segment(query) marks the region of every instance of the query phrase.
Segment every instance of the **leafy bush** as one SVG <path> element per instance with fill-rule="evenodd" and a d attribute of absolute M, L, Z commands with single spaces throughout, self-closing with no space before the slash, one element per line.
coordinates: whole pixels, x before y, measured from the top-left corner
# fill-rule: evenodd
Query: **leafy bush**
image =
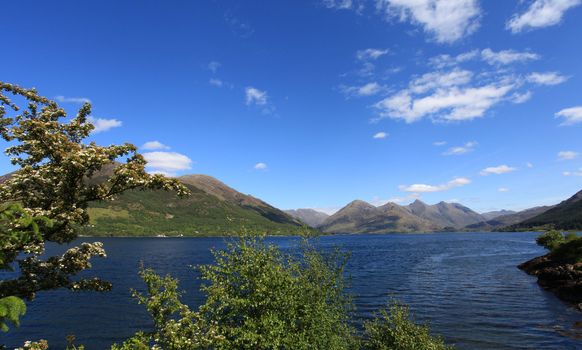
<path fill-rule="evenodd" d="M 373 320 L 364 324 L 365 332 L 365 337 L 363 343 L 363 348 L 367 350 L 443 350 L 452 349 L 452 347 L 446 346 L 442 338 L 431 336 L 428 325 L 417 325 L 411 317 L 409 308 L 396 302 L 392 302 L 388 308 L 380 311 L 380 315 Z"/>
<path fill-rule="evenodd" d="M 572 239 L 560 245 L 551 252 L 553 259 L 561 263 L 568 264 L 575 264 L 582 261 L 582 238 L 575 238 L 577 239 Z"/>
<path fill-rule="evenodd" d="M 262 238 L 248 237 L 229 244 L 225 250 L 213 252 L 217 264 L 200 266 L 202 277 L 207 283 L 201 287 L 207 296 L 206 302 L 196 311 L 181 303 L 177 280 L 169 276 L 161 277 L 148 268 L 140 273 L 147 286 L 147 294 L 134 293 L 140 303 L 145 305 L 154 322 L 154 331 L 147 333 L 141 332 L 121 345 L 114 345 L 112 350 L 147 349 L 149 345 L 156 349 L 188 350 L 199 349 L 347 349 L 430 349 L 447 349 L 442 340 L 431 336 L 427 326 L 417 326 L 409 317 L 408 307 L 393 305 L 389 311 L 383 310 L 380 318 L 366 324 L 366 334 L 357 335 L 350 318 L 354 308 L 349 295 L 345 292 L 344 269 L 348 256 L 337 250 L 323 256 L 304 239 L 301 253 L 295 256 L 281 252 L 276 246 L 265 243 Z"/>
<path fill-rule="evenodd" d="M 551 251 L 552 251 L 559 247 L 565 240 L 564 235 L 558 231 L 554 230 L 551 230 L 541 235 L 536 238 L 536 243 L 541 246 Z"/>

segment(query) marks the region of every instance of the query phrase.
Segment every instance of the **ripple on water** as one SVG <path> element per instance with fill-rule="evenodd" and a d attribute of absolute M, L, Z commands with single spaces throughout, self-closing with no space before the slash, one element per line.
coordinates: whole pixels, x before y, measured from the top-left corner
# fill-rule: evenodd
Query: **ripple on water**
<path fill-rule="evenodd" d="M 338 245 L 352 253 L 346 270 L 351 276 L 351 289 L 357 309 L 357 320 L 362 321 L 369 318 L 391 298 L 397 298 L 410 305 L 420 322 L 429 322 L 434 332 L 443 335 L 449 343 L 454 344 L 460 349 L 582 349 L 581 332 L 572 328 L 575 321 L 582 321 L 582 314 L 563 304 L 551 294 L 540 289 L 534 279 L 516 268 L 518 264 L 544 252 L 534 244 L 536 233 L 504 233 L 482 234 L 461 233 L 455 234 L 401 235 L 345 235 L 322 237 L 316 242 L 324 250 Z M 225 246 L 222 238 L 140 239 L 107 238 L 102 240 L 108 252 L 108 259 L 96 261 L 89 275 L 99 275 L 113 282 L 114 290 L 107 294 L 85 293 L 72 294 L 66 291 L 43 293 L 30 306 L 21 328 L 0 337 L 10 348 L 22 344 L 24 340 L 46 338 L 56 348 L 64 347 L 64 336 L 75 333 L 79 342 L 88 345 L 88 349 L 102 349 L 129 336 L 137 330 L 152 327 L 145 312 L 130 296 L 130 288 L 144 288 L 136 272 L 141 262 L 163 273 L 170 273 L 179 278 L 185 292 L 184 301 L 194 307 L 203 302 L 197 273 L 188 266 L 212 262 L 211 248 Z M 287 250 L 294 251 L 297 238 L 284 237 L 269 239 Z M 50 246 L 48 250 L 53 253 L 64 248 Z"/>

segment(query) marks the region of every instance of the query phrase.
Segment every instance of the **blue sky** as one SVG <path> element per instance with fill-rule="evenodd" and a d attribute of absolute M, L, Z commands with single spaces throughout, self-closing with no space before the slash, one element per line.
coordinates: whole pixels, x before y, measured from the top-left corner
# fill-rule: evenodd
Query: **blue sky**
<path fill-rule="evenodd" d="M 98 129 L 91 138 L 102 144 L 129 142 L 139 145 L 151 163 L 150 170 L 172 174 L 201 173 L 214 176 L 240 191 L 252 194 L 280 208 L 310 207 L 331 211 L 359 198 L 378 205 L 390 200 L 403 204 L 419 198 L 427 202 L 458 201 L 476 210 L 519 209 L 558 202 L 582 189 L 582 49 L 582 0 L 527 0 L 521 1 L 445 0 L 171 1 L 19 1 L 2 3 L 0 27 L 3 34 L 3 49 L 0 58 L 0 80 L 38 89 L 41 94 L 58 100 L 72 115 L 86 99 L 93 103 L 93 117 Z M 1 173 L 12 171 L 6 156 L 0 160 Z"/>

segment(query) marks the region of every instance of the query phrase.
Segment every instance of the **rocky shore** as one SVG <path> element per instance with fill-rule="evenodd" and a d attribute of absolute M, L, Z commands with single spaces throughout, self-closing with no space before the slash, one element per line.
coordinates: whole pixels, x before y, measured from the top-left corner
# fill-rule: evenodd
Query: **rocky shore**
<path fill-rule="evenodd" d="M 539 285 L 545 289 L 554 293 L 559 298 L 564 301 L 572 304 L 582 312 L 582 262 L 574 264 L 568 264 L 559 262 L 554 259 L 550 253 L 543 256 L 537 257 L 519 265 L 518 268 L 531 275 L 537 276 Z"/>

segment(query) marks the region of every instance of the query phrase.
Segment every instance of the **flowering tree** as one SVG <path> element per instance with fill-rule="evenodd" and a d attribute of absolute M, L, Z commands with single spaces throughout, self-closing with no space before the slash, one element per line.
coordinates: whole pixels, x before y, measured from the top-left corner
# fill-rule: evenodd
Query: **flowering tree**
<path fill-rule="evenodd" d="M 78 237 L 77 228 L 88 223 L 87 207 L 90 202 L 108 200 L 127 190 L 161 189 L 174 191 L 183 196 L 188 194 L 188 190 L 175 179 L 169 179 L 161 175 L 151 175 L 145 172 L 146 161 L 132 144 L 104 146 L 85 141 L 95 127 L 87 119 L 91 112 L 91 105 L 86 103 L 73 119 L 65 120 L 66 112 L 53 101 L 41 96 L 33 89 L 25 89 L 15 85 L 0 82 L 0 136 L 11 145 L 4 151 L 20 169 L 2 179 L 0 186 L 0 223 L 0 269 L 8 270 L 18 265 L 14 278 L 0 281 L 0 328 L 5 330 L 8 322 L 17 324 L 18 318 L 25 310 L 22 299 L 33 299 L 37 292 L 60 288 L 103 291 L 111 289 L 110 284 L 97 278 L 89 279 L 73 279 L 78 272 L 91 267 L 90 258 L 96 256 L 105 257 L 105 252 L 101 243 L 84 243 L 80 246 L 69 249 L 63 255 L 41 260 L 39 255 L 43 253 L 45 242 L 68 243 Z M 15 100 L 28 104 L 22 112 L 17 103 L 8 98 L 8 94 L 14 95 Z"/>

